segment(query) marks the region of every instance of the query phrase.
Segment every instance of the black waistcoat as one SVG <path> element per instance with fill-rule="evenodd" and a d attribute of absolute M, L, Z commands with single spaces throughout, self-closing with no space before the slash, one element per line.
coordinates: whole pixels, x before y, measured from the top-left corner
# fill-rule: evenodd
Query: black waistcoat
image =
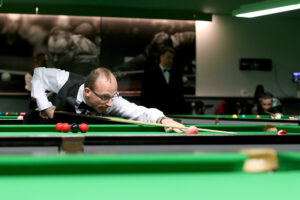
<path fill-rule="evenodd" d="M 57 93 L 55 99 L 53 102 L 56 107 L 56 110 L 66 111 L 71 112 L 75 112 L 75 107 L 77 94 L 80 86 L 84 83 L 84 77 L 80 75 L 72 73 L 70 73 L 67 81 L 58 93 L 58 95 Z"/>

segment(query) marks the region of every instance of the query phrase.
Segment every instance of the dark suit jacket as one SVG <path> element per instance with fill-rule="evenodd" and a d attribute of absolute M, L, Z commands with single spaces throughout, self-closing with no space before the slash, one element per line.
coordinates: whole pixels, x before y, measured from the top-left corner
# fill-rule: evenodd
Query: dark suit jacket
<path fill-rule="evenodd" d="M 187 107 L 184 101 L 183 91 L 182 72 L 179 68 L 173 67 L 170 71 L 170 80 L 168 85 L 161 70 L 159 66 L 157 66 L 145 70 L 143 81 L 142 83 L 141 102 L 143 106 L 158 108 L 166 114 L 181 114 L 188 113 Z"/>

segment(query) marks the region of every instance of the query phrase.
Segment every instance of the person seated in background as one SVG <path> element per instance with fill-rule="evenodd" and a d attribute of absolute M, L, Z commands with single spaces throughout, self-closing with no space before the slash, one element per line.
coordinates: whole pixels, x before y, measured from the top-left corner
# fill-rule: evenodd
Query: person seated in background
<path fill-rule="evenodd" d="M 44 119 L 52 119 L 54 116 L 55 110 L 71 112 L 71 113 L 86 114 L 110 116 L 121 117 L 133 120 L 164 124 L 184 127 L 183 125 L 164 115 L 160 110 L 153 108 L 148 108 L 131 103 L 120 96 L 117 91 L 118 87 L 116 79 L 110 70 L 103 68 L 99 68 L 95 69 L 85 78 L 77 74 L 58 69 L 52 68 L 39 67 L 35 69 L 32 81 L 32 87 L 31 96 L 36 99 L 40 117 Z M 57 94 L 55 99 L 51 103 L 46 96 L 46 91 L 50 91 Z M 181 129 L 175 128 L 170 128 L 166 131 L 184 132 Z"/>
<path fill-rule="evenodd" d="M 273 97 L 273 95 L 269 92 L 264 92 L 261 96 L 259 100 L 259 106 L 258 104 L 257 114 L 260 115 L 276 115 L 276 118 L 282 115 L 283 111 L 281 101 L 280 103 L 279 99 Z"/>

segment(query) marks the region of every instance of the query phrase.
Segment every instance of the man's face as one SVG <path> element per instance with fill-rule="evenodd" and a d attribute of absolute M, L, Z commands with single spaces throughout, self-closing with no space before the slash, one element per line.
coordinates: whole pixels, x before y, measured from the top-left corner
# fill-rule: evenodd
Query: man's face
<path fill-rule="evenodd" d="M 57 38 L 56 40 L 52 37 L 50 37 L 48 43 L 48 50 L 53 62 L 53 63 L 55 66 L 58 65 L 60 60 L 64 58 L 64 56 L 67 56 L 70 51 L 70 47 L 68 45 L 68 41 L 64 38 Z"/>
<path fill-rule="evenodd" d="M 167 69 L 171 69 L 173 65 L 173 61 L 174 55 L 170 52 L 168 51 L 166 52 L 160 56 L 160 65 Z"/>
<path fill-rule="evenodd" d="M 264 111 L 269 111 L 271 109 L 272 105 L 272 98 L 269 98 L 265 99 L 261 99 L 261 105 Z"/>
<path fill-rule="evenodd" d="M 91 106 L 93 108 L 98 112 L 101 113 L 105 113 L 107 109 L 108 108 L 112 106 L 112 98 L 117 92 L 117 82 L 115 78 L 111 76 L 111 80 L 107 80 L 107 79 L 103 77 L 100 77 L 96 80 L 94 90 L 92 90 L 89 88 L 85 88 L 84 91 L 85 98 L 87 105 Z"/>

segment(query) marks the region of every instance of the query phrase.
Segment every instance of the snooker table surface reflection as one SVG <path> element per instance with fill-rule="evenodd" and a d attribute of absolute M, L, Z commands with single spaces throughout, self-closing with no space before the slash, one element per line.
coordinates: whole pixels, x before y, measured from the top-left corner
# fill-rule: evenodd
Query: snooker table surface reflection
<path fill-rule="evenodd" d="M 190 154 L 139 154 L 117 155 L 68 155 L 25 155 L 21 156 L 13 155 L 0 155 L 0 176 L 1 198 L 15 200 L 19 199 L 26 200 L 45 199 L 43 200 L 64 199 L 80 200 L 85 199 L 108 199 L 112 200 L 127 199 L 134 200 L 139 199 L 150 200 L 154 199 L 158 200 L 173 199 L 171 200 L 192 199 L 254 200 L 260 200 L 271 199 L 275 200 L 290 199 L 298 199 L 299 195 L 300 161 L 300 152 L 278 152 L 279 170 L 257 173 L 247 173 L 242 170 L 243 163 L 249 158 L 245 153 L 234 153 Z"/>

